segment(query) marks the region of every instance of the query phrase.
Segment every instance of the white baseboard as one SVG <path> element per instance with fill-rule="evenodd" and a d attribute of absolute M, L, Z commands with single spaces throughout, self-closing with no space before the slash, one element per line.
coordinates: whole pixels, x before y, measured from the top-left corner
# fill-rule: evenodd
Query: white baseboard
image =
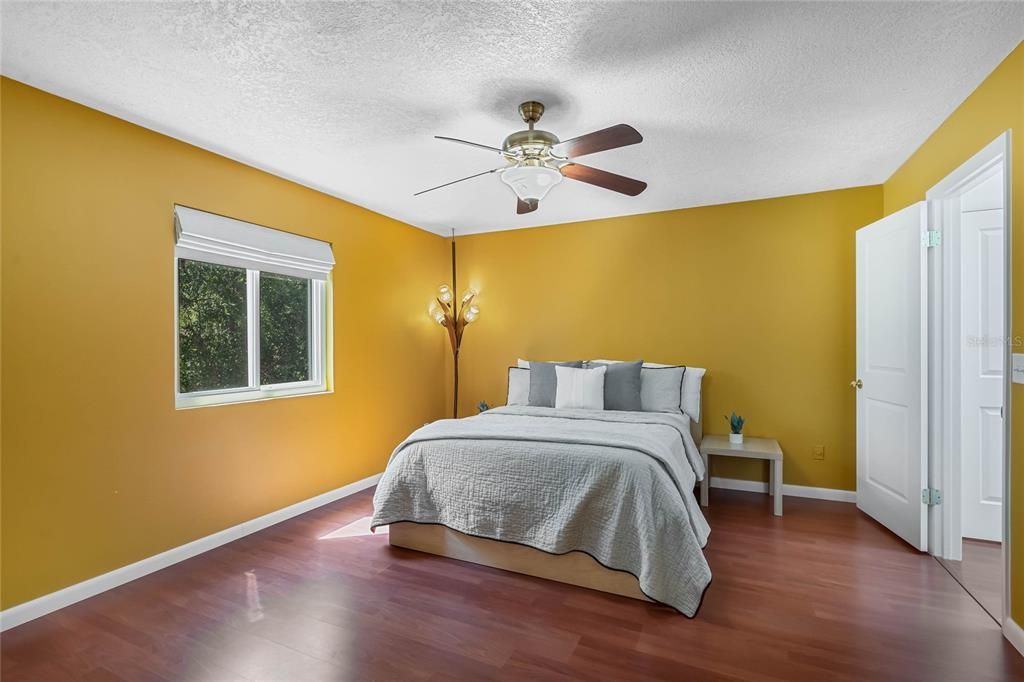
<path fill-rule="evenodd" d="M 377 483 L 382 474 L 377 474 L 349 484 L 174 548 L 32 600 L 12 607 L 0 612 L 0 631 L 6 630 L 116 587 L 291 518 L 316 508 L 366 489 Z"/>
<path fill-rule="evenodd" d="M 783 496 L 790 496 L 843 502 L 856 503 L 856 492 L 847 490 L 813 487 L 790 484 L 783 484 Z M 770 485 L 766 482 L 717 477 L 712 476 L 710 480 L 710 487 L 768 494 Z"/>
<path fill-rule="evenodd" d="M 1024 657 L 1024 629 L 1011 618 L 1008 615 L 1004 620 L 1002 630 L 1005 637 L 1017 650 Z"/>

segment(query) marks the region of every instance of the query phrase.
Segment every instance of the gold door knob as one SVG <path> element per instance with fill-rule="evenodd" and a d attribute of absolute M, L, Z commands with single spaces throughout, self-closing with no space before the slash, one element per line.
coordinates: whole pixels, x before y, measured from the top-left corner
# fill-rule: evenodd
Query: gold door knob
<path fill-rule="evenodd" d="M 863 387 L 863 383 L 860 379 L 856 379 L 856 380 L 850 382 L 850 386 L 857 389 L 861 389 Z"/>

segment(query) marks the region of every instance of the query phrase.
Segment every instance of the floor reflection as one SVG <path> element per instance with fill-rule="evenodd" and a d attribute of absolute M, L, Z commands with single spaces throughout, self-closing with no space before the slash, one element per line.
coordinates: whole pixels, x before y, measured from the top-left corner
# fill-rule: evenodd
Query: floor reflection
<path fill-rule="evenodd" d="M 370 529 L 370 522 L 372 517 L 366 516 L 330 532 L 318 538 L 322 540 L 356 537 L 383 537 L 387 535 L 388 531 L 388 526 L 383 526 L 379 527 L 372 533 Z"/>
<path fill-rule="evenodd" d="M 962 561 L 955 561 L 944 559 L 938 559 L 939 563 L 948 571 L 998 624 L 1002 619 L 1002 588 L 1003 558 L 1000 543 L 963 538 Z"/>
<path fill-rule="evenodd" d="M 247 617 L 250 623 L 262 620 L 264 616 L 260 596 L 258 579 L 254 570 L 249 570 L 244 573 L 246 581 L 246 597 L 248 609 Z"/>

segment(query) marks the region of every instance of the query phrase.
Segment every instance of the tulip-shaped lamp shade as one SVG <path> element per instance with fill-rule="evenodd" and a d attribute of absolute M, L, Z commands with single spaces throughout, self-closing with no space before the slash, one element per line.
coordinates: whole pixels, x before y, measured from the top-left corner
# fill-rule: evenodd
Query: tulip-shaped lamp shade
<path fill-rule="evenodd" d="M 451 302 L 453 296 L 452 292 L 450 288 L 447 284 L 442 284 L 439 289 L 438 299 L 442 302 L 447 304 Z"/>
<path fill-rule="evenodd" d="M 428 312 L 429 316 L 438 324 L 447 330 L 454 360 L 454 378 L 453 417 L 457 417 L 458 393 L 458 364 L 459 352 L 465 327 L 479 318 L 480 308 L 473 302 L 477 295 L 477 291 L 473 289 L 466 290 L 456 308 L 452 288 L 446 284 L 442 284 L 438 289 L 438 293 Z"/>

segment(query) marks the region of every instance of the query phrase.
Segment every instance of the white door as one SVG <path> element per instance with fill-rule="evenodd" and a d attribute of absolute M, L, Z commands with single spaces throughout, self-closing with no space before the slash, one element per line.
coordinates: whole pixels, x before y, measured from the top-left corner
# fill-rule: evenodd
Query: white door
<path fill-rule="evenodd" d="M 923 240 L 927 227 L 925 202 L 917 203 L 857 231 L 856 235 L 856 314 L 857 416 L 857 506 L 919 550 L 927 550 L 927 507 L 921 496 L 927 485 L 927 252 Z"/>
<path fill-rule="evenodd" d="M 1004 318 L 1004 247 L 1003 178 L 1001 173 L 995 173 L 960 197 L 960 256 L 962 417 L 961 429 L 962 499 L 962 533 L 963 537 L 1002 541 L 1003 441 L 1004 340 L 1006 333 Z"/>

